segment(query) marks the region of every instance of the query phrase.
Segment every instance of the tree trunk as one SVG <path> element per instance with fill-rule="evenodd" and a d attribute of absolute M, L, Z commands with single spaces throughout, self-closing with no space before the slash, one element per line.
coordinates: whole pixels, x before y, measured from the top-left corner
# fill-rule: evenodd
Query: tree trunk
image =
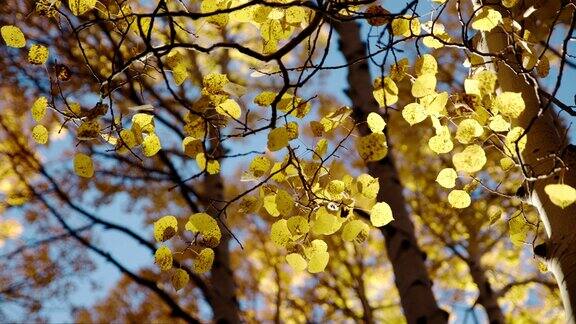
<path fill-rule="evenodd" d="M 497 296 L 491 286 L 481 262 L 480 258 L 472 254 L 466 261 L 470 270 L 471 275 L 475 284 L 477 285 L 479 293 L 478 302 L 486 311 L 490 324 L 503 324 L 505 321 L 502 311 L 498 303 Z"/>
<path fill-rule="evenodd" d="M 219 324 L 232 323 L 240 323 L 240 315 L 239 304 L 236 295 L 236 287 L 233 274 L 230 263 L 230 255 L 229 244 L 232 236 L 221 225 L 221 231 L 222 235 L 220 243 L 215 249 L 215 256 L 213 265 L 210 274 L 210 281 L 213 289 L 215 302 L 212 306 L 213 310 L 213 322 Z M 206 173 L 203 183 L 205 190 L 205 195 L 207 202 L 207 213 L 213 216 L 217 215 L 224 199 L 224 185 L 220 174 L 211 175 Z M 221 149 L 217 140 L 211 140 L 212 147 L 216 147 L 216 151 L 213 155 L 218 156 Z"/>
<path fill-rule="evenodd" d="M 380 189 L 378 196 L 378 201 L 385 201 L 390 205 L 394 213 L 395 220 L 381 229 L 385 239 L 388 256 L 392 264 L 404 314 L 409 323 L 447 323 L 448 314 L 439 308 L 432 291 L 432 283 L 427 272 L 424 261 L 425 255 L 418 247 L 415 235 L 413 223 L 410 219 L 398 174 L 389 152 L 387 157 L 381 161 L 368 163 L 369 174 L 379 179 Z M 361 40 L 360 27 L 356 22 L 350 23 L 333 23 L 334 27 L 340 36 L 339 46 L 348 64 L 348 78 L 349 88 L 347 93 L 353 104 L 353 117 L 359 125 L 359 131 L 362 136 L 371 133 L 365 122 L 368 113 L 378 110 L 378 105 L 372 95 L 372 82 L 366 58 L 367 52 L 365 45 Z"/>
<path fill-rule="evenodd" d="M 527 128 L 536 117 L 536 120 L 527 134 L 527 145 L 521 156 L 525 164 L 529 166 L 534 176 L 549 174 L 554 169 L 554 160 L 551 156 L 561 157 L 568 168 L 563 175 L 562 182 L 576 188 L 576 152 L 572 146 L 566 147 L 566 130 L 557 119 L 551 107 L 544 111 L 540 109 L 547 105 L 539 100 L 538 92 L 538 86 L 530 76 L 519 74 L 514 71 L 521 63 L 509 52 L 505 50 L 509 44 L 507 34 L 498 27 L 490 32 L 484 34 L 477 44 L 478 49 L 483 52 L 500 53 L 504 55 L 508 64 L 498 61 L 494 64 L 489 65 L 497 74 L 501 91 L 521 92 L 527 107 L 517 121 L 517 125 Z M 576 203 L 564 209 L 553 204 L 543 189 L 546 185 L 560 182 L 558 175 L 530 183 L 529 194 L 529 200 L 538 209 L 540 219 L 544 225 L 548 239 L 546 243 L 539 248 L 537 252 L 547 260 L 548 267 L 554 274 L 559 286 L 566 314 L 566 323 L 576 323 L 576 318 L 574 312 L 576 308 L 576 237 L 574 230 L 576 226 Z"/>

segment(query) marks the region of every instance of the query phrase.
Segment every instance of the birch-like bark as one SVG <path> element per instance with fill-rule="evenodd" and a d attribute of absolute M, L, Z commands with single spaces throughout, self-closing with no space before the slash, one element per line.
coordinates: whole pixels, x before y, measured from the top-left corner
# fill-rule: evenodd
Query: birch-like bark
<path fill-rule="evenodd" d="M 528 133 L 526 147 L 521 155 L 523 161 L 534 177 L 551 173 L 554 168 L 555 157 L 561 157 L 567 168 L 561 178 L 565 184 L 576 187 L 576 153 L 572 147 L 566 147 L 566 130 L 556 117 L 551 107 L 545 110 L 546 102 L 541 102 L 538 93 L 538 86 L 530 76 L 515 72 L 521 65 L 517 58 L 508 51 L 511 45 L 507 35 L 501 28 L 495 28 L 490 32 L 484 33 L 477 43 L 477 49 L 483 52 L 502 54 L 506 59 L 506 65 L 501 59 L 492 64 L 485 65 L 497 73 L 500 91 L 520 92 L 526 104 L 526 108 L 515 124 L 525 128 L 532 124 Z M 559 286 L 566 314 L 566 323 L 576 323 L 576 318 L 574 312 L 576 308 L 576 233 L 576 203 L 564 209 L 553 204 L 543 189 L 546 185 L 561 182 L 558 175 L 530 182 L 529 195 L 529 201 L 538 209 L 540 219 L 544 225 L 548 239 L 542 247 L 540 254 L 545 257 L 549 268 L 553 273 Z M 554 10 L 559 10 L 559 2 L 550 2 L 549 7 Z M 574 16 L 572 16 L 572 25 L 574 25 Z"/>
<path fill-rule="evenodd" d="M 213 312 L 213 322 L 219 324 L 232 323 L 241 323 L 239 304 L 236 294 L 236 286 L 230 262 L 230 253 L 229 244 L 232 237 L 226 229 L 221 226 L 222 237 L 219 245 L 214 249 L 215 253 L 214 263 L 210 272 L 210 282 L 214 292 L 215 303 L 212 304 Z M 205 195 L 208 203 L 207 208 L 207 213 L 215 217 L 224 201 L 224 185 L 222 177 L 219 173 L 214 175 L 206 174 L 204 177 Z M 221 149 L 217 140 L 211 140 L 212 147 L 216 148 L 214 155 L 219 157 Z"/>
<path fill-rule="evenodd" d="M 395 220 L 381 229 L 385 238 L 387 254 L 392 264 L 395 277 L 395 282 L 398 289 L 404 314 L 409 323 L 447 323 L 448 314 L 438 306 L 432 290 L 432 282 L 427 272 L 424 261 L 425 256 L 418 246 L 415 235 L 414 225 L 410 219 L 398 174 L 389 151 L 387 158 L 377 162 L 368 163 L 369 174 L 379 179 L 380 189 L 378 196 L 378 201 L 385 201 L 390 205 L 393 211 Z M 339 47 L 348 65 L 348 79 L 349 87 L 347 94 L 353 103 L 353 117 L 359 125 L 360 135 L 368 135 L 370 131 L 365 123 L 368 113 L 377 111 L 379 107 L 372 95 L 372 82 L 366 58 L 367 50 L 365 45 L 361 38 L 360 26 L 354 22 L 349 23 L 334 23 L 333 25 L 340 37 Z"/>

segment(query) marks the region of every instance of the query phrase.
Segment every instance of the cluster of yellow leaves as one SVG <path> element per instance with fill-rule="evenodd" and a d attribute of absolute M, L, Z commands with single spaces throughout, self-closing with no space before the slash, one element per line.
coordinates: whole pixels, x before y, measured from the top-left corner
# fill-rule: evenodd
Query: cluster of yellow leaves
<path fill-rule="evenodd" d="M 0 33 L 7 46 L 15 48 L 24 48 L 26 45 L 26 39 L 24 34 L 19 27 L 12 25 L 8 25 L 0 27 Z M 48 59 L 49 55 L 49 49 L 43 45 L 35 44 L 30 47 L 28 54 L 28 61 L 32 64 L 37 65 L 41 65 L 45 64 Z"/>
<path fill-rule="evenodd" d="M 215 219 L 211 216 L 205 213 L 195 213 L 190 216 L 188 221 L 185 225 L 185 230 L 190 231 L 194 236 L 194 262 L 192 269 L 193 273 L 202 274 L 211 270 L 215 255 L 212 248 L 219 244 L 221 237 L 221 231 Z M 172 215 L 166 215 L 157 220 L 154 224 L 154 236 L 157 242 L 163 243 L 178 235 L 178 219 Z M 172 269 L 175 262 L 172 251 L 167 245 L 163 244 L 156 250 L 154 258 L 157 266 L 163 271 L 168 271 Z M 173 270 L 171 282 L 176 291 L 185 287 L 189 281 L 189 274 L 185 269 L 179 268 Z"/>

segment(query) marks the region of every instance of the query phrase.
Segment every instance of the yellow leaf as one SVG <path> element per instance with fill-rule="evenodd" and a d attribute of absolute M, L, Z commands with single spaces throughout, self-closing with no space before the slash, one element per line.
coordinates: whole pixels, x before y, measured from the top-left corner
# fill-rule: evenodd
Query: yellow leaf
<path fill-rule="evenodd" d="M 203 153 L 198 153 L 195 158 L 199 169 L 203 171 L 205 170 L 208 174 L 215 174 L 219 173 L 220 169 L 220 165 L 218 161 L 216 160 L 206 160 L 206 155 Z"/>
<path fill-rule="evenodd" d="M 278 209 L 281 213 L 283 215 L 289 215 L 291 212 L 294 206 L 294 201 L 292 197 L 289 193 L 284 190 L 280 189 L 278 189 L 275 199 L 276 205 Z"/>
<path fill-rule="evenodd" d="M 94 168 L 93 163 L 91 157 L 82 153 L 77 153 L 74 158 L 73 161 L 74 170 L 77 175 L 81 177 L 90 178 L 93 176 L 94 172 Z"/>
<path fill-rule="evenodd" d="M 386 125 L 386 123 L 382 117 L 378 114 L 374 112 L 370 112 L 368 115 L 367 119 L 367 123 L 370 129 L 373 133 L 382 133 Z"/>
<path fill-rule="evenodd" d="M 416 60 L 415 69 L 416 75 L 419 76 L 426 74 L 430 74 L 435 75 L 437 72 L 437 62 L 435 58 L 431 55 L 429 54 L 425 54 L 421 56 Z"/>
<path fill-rule="evenodd" d="M 386 225 L 394 220 L 391 208 L 386 202 L 380 202 L 375 204 L 372 208 L 370 212 L 370 220 L 373 226 L 380 227 Z"/>
<path fill-rule="evenodd" d="M 161 145 L 159 137 L 156 134 L 152 133 L 145 136 L 143 143 L 142 141 L 142 146 L 143 152 L 146 157 L 151 157 L 155 155 L 161 149 Z"/>
<path fill-rule="evenodd" d="M 425 107 L 418 103 L 410 103 L 403 108 L 402 113 L 403 118 L 412 126 L 425 120 L 428 115 Z"/>
<path fill-rule="evenodd" d="M 285 247 L 291 240 L 292 235 L 287 225 L 287 219 L 281 219 L 272 224 L 270 234 L 271 241 L 275 244 L 281 247 Z"/>
<path fill-rule="evenodd" d="M 464 86 L 466 94 L 472 95 L 481 96 L 480 85 L 480 81 L 475 79 L 465 79 L 464 84 Z"/>
<path fill-rule="evenodd" d="M 277 151 L 287 146 L 289 141 L 289 134 L 285 127 L 280 127 L 274 129 L 269 132 L 268 137 L 268 141 L 267 145 L 269 150 L 272 151 Z"/>
<path fill-rule="evenodd" d="M 49 51 L 47 47 L 40 45 L 33 45 L 29 50 L 28 56 L 28 60 L 31 64 L 40 65 L 45 64 L 47 60 L 49 55 Z"/>
<path fill-rule="evenodd" d="M 481 146 L 475 144 L 468 146 L 461 152 L 454 154 L 452 160 L 455 167 L 457 171 L 463 171 L 469 173 L 473 173 L 481 170 L 487 161 L 485 153 Z"/>
<path fill-rule="evenodd" d="M 511 92 L 503 92 L 497 96 L 493 103 L 492 107 L 493 113 L 499 113 L 503 115 L 514 119 L 519 117 L 525 108 L 525 104 L 521 93 Z"/>
<path fill-rule="evenodd" d="M 296 271 L 301 271 L 305 270 L 308 265 L 307 261 L 304 258 L 301 254 L 297 253 L 291 253 L 286 256 L 286 260 L 289 265 Z"/>
<path fill-rule="evenodd" d="M 48 104 L 48 101 L 46 97 L 42 96 L 35 100 L 35 101 L 32 106 L 31 111 L 33 119 L 37 122 L 40 122 L 43 117 L 45 116 Z"/>
<path fill-rule="evenodd" d="M 373 133 L 359 138 L 356 143 L 356 147 L 361 158 L 368 162 L 373 161 L 378 161 L 382 159 L 387 155 L 388 149 L 386 138 L 384 134 L 377 133 Z"/>
<path fill-rule="evenodd" d="M 546 193 L 549 197 L 552 202 L 563 209 L 576 202 L 576 189 L 568 185 L 562 184 L 549 184 L 544 188 Z"/>
<path fill-rule="evenodd" d="M 276 202 L 276 194 L 271 194 L 264 196 L 264 202 L 263 204 L 264 208 L 271 216 L 276 217 L 280 216 L 280 212 L 278 210 Z"/>
<path fill-rule="evenodd" d="M 171 215 L 166 215 L 157 220 L 154 224 L 154 236 L 157 242 L 165 242 L 171 238 L 177 233 L 178 229 L 178 223 L 176 217 Z"/>
<path fill-rule="evenodd" d="M 375 79 L 374 84 L 373 96 L 378 103 L 380 107 L 385 107 L 390 106 L 394 104 L 398 101 L 398 88 L 395 82 L 389 77 L 385 77 L 383 80 L 380 78 Z"/>
<path fill-rule="evenodd" d="M 511 129 L 507 134 L 504 142 L 505 148 L 507 153 L 511 155 L 516 156 L 517 150 L 521 153 L 525 148 L 527 141 L 527 136 L 523 133 L 525 132 L 524 128 L 518 126 Z"/>
<path fill-rule="evenodd" d="M 250 164 L 249 168 L 249 172 L 255 177 L 257 178 L 267 174 L 270 169 L 271 165 L 271 161 L 265 156 L 260 155 L 255 157 Z"/>
<path fill-rule="evenodd" d="M 499 114 L 492 117 L 490 117 L 490 121 L 488 127 L 492 130 L 496 132 L 502 132 L 510 130 L 510 123 L 503 118 L 502 115 L 499 115 Z"/>
<path fill-rule="evenodd" d="M 460 143 L 464 144 L 468 144 L 474 140 L 474 139 L 479 137 L 483 135 L 484 131 L 483 127 L 474 119 L 465 119 L 459 123 L 455 137 Z"/>
<path fill-rule="evenodd" d="M 177 291 L 183 288 L 188 284 L 189 280 L 189 275 L 185 270 L 181 269 L 176 269 L 173 275 L 171 280 L 173 288 Z"/>
<path fill-rule="evenodd" d="M 341 194 L 346 189 L 345 184 L 343 181 L 339 180 L 331 180 L 326 187 L 326 191 L 333 197 L 335 197 Z"/>
<path fill-rule="evenodd" d="M 219 227 L 215 219 L 209 215 L 205 213 L 196 213 L 191 215 L 188 221 L 185 226 L 185 229 L 194 233 L 200 233 L 203 237 L 203 243 L 210 247 L 214 247 L 218 245 L 220 241 L 221 237 L 221 232 Z"/>
<path fill-rule="evenodd" d="M 136 113 L 132 118 L 132 126 L 136 132 L 141 133 L 143 132 L 148 133 L 153 133 L 154 131 L 154 122 L 153 115 L 145 113 Z"/>
<path fill-rule="evenodd" d="M 325 268 L 329 260 L 329 255 L 327 251 L 327 244 L 323 241 L 317 239 L 311 242 L 311 247 L 304 250 L 309 260 L 308 265 L 308 271 L 311 273 L 318 273 L 324 271 Z"/>
<path fill-rule="evenodd" d="M 482 31 L 489 31 L 496 27 L 500 23 L 502 22 L 502 15 L 496 10 L 489 7 L 484 7 L 477 11 L 472 21 L 471 27 L 477 30 Z"/>
<path fill-rule="evenodd" d="M 235 100 L 231 99 L 227 99 L 216 107 L 216 111 L 220 114 L 222 115 L 229 116 L 235 119 L 239 119 L 241 116 L 241 109 L 237 102 Z"/>
<path fill-rule="evenodd" d="M 315 219 L 312 224 L 311 229 L 312 233 L 319 235 L 329 235 L 333 234 L 339 230 L 342 223 L 340 218 L 337 214 L 329 212 L 326 207 L 323 206 L 316 210 L 315 214 Z"/>
<path fill-rule="evenodd" d="M 70 10 L 74 15 L 78 16 L 83 14 L 90 10 L 94 9 L 94 8 L 96 4 L 97 0 L 68 0 L 69 2 L 69 6 Z"/>
<path fill-rule="evenodd" d="M 468 207 L 471 203 L 471 199 L 469 195 L 466 191 L 462 190 L 453 190 L 449 193 L 448 197 L 448 201 L 451 206 L 458 209 L 462 209 Z"/>
<path fill-rule="evenodd" d="M 502 0 L 502 4 L 507 8 L 511 8 L 515 6 L 519 1 L 520 0 Z"/>
<path fill-rule="evenodd" d="M 437 81 L 436 77 L 432 74 L 424 74 L 416 78 L 412 87 L 411 92 L 414 97 L 419 98 L 432 94 L 435 92 L 436 85 Z"/>
<path fill-rule="evenodd" d="M 35 126 L 34 126 L 32 130 L 32 137 L 36 143 L 40 144 L 46 144 L 48 140 L 48 131 L 45 126 L 39 124 Z"/>
<path fill-rule="evenodd" d="M 442 187 L 450 189 L 454 187 L 455 185 L 456 180 L 458 176 L 456 171 L 452 168 L 443 168 L 439 173 L 436 179 L 436 183 L 437 181 Z"/>
<path fill-rule="evenodd" d="M 357 183 L 358 191 L 364 196 L 369 199 L 373 199 L 376 198 L 379 191 L 379 183 L 378 178 L 373 177 L 368 174 L 361 174 L 357 179 Z"/>
<path fill-rule="evenodd" d="M 342 239 L 345 241 L 355 241 L 360 242 L 364 241 L 367 237 L 369 232 L 369 227 L 366 223 L 361 220 L 352 220 L 345 225 L 342 231 Z"/>
<path fill-rule="evenodd" d="M 453 144 L 451 139 L 449 130 L 447 126 L 442 126 L 437 129 L 437 134 L 429 139 L 428 144 L 431 150 L 438 154 L 442 154 L 450 152 L 453 148 Z"/>
<path fill-rule="evenodd" d="M 309 224 L 306 218 L 305 218 L 301 216 L 292 216 L 294 217 L 290 217 L 287 221 L 287 226 L 290 231 L 293 240 L 296 239 L 309 232 L 310 228 Z"/>
<path fill-rule="evenodd" d="M 5 42 L 7 46 L 15 48 L 23 48 L 26 44 L 26 40 L 24 35 L 20 29 L 16 26 L 10 25 L 0 27 L 0 33 Z"/>
<path fill-rule="evenodd" d="M 400 36 L 409 37 L 413 35 L 420 35 L 421 30 L 421 26 L 420 22 L 417 17 L 404 16 L 406 17 L 395 18 L 392 22 L 392 31 L 394 36 Z"/>
<path fill-rule="evenodd" d="M 155 264 L 163 271 L 171 270 L 173 262 L 173 258 L 171 250 L 167 247 L 167 246 L 163 245 L 156 250 L 155 255 Z"/>
<path fill-rule="evenodd" d="M 254 103 L 262 107 L 270 106 L 274 100 L 277 94 L 273 92 L 269 91 L 263 91 L 254 98 Z"/>
<path fill-rule="evenodd" d="M 208 272 L 212 267 L 214 260 L 215 254 L 212 248 L 205 248 L 201 250 L 201 251 L 196 257 L 194 260 L 193 269 L 194 273 L 202 274 Z"/>

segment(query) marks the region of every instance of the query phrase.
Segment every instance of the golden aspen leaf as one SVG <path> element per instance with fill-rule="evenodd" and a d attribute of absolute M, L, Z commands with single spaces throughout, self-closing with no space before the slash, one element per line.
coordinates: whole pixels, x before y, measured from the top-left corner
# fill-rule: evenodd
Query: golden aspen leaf
<path fill-rule="evenodd" d="M 525 132 L 524 128 L 518 126 L 511 129 L 507 134 L 504 143 L 506 151 L 510 154 L 516 156 L 517 150 L 521 153 L 525 148 L 527 141 L 527 136 L 523 133 Z"/>
<path fill-rule="evenodd" d="M 326 187 L 326 191 L 331 195 L 334 197 L 341 194 L 346 188 L 346 186 L 344 182 L 340 180 L 331 180 Z"/>
<path fill-rule="evenodd" d="M 172 285 L 175 290 L 178 291 L 186 286 L 189 282 L 189 275 L 185 270 L 181 269 L 176 269 L 173 274 L 171 280 Z"/>
<path fill-rule="evenodd" d="M 501 13 L 496 10 L 489 7 L 484 7 L 477 11 L 475 16 L 472 21 L 471 28 L 481 31 L 485 31 L 487 32 L 495 28 L 498 24 L 503 22 Z"/>
<path fill-rule="evenodd" d="M 513 92 L 503 92 L 497 96 L 492 105 L 492 109 L 494 113 L 499 113 L 503 115 L 514 119 L 519 117 L 525 108 L 525 104 L 521 93 Z"/>
<path fill-rule="evenodd" d="M 429 139 L 428 144 L 432 151 L 438 154 L 443 154 L 452 151 L 453 147 L 453 143 L 451 139 L 449 130 L 447 126 L 442 126 L 437 129 L 437 134 Z"/>
<path fill-rule="evenodd" d="M 290 231 L 293 240 L 296 239 L 309 232 L 310 228 L 309 224 L 306 218 L 305 218 L 301 216 L 292 216 L 294 217 L 290 217 L 287 221 L 287 226 Z"/>
<path fill-rule="evenodd" d="M 171 215 L 166 215 L 157 220 L 154 224 L 154 237 L 157 242 L 164 242 L 168 240 L 173 237 L 177 233 L 178 229 L 178 223 L 176 217 Z"/>
<path fill-rule="evenodd" d="M 367 237 L 369 232 L 369 227 L 364 221 L 360 220 L 352 220 L 346 224 L 343 228 L 342 233 L 342 239 L 345 241 L 353 241 L 360 242 L 364 241 Z"/>
<path fill-rule="evenodd" d="M 324 131 L 324 127 L 320 122 L 316 121 L 312 121 L 309 123 L 313 136 L 317 137 L 321 137 L 323 135 Z"/>
<path fill-rule="evenodd" d="M 100 134 L 100 123 L 96 120 L 85 120 L 80 125 L 77 130 L 77 134 L 76 135 L 79 140 L 92 140 L 98 138 Z"/>
<path fill-rule="evenodd" d="M 526 240 L 530 227 L 526 222 L 524 217 L 522 216 L 520 211 L 518 211 L 513 215 L 512 215 L 508 222 L 509 227 L 510 239 L 512 243 L 516 246 L 522 246 Z"/>
<path fill-rule="evenodd" d="M 419 20 L 415 17 L 406 16 L 394 19 L 391 24 L 392 28 L 393 35 L 400 36 L 409 37 L 413 35 L 420 35 L 421 29 L 421 25 Z"/>
<path fill-rule="evenodd" d="M 370 112 L 367 118 L 367 122 L 368 126 L 373 133 L 382 133 L 386 125 L 386 123 L 382 117 L 377 113 L 373 112 Z"/>
<path fill-rule="evenodd" d="M 380 107 L 385 107 L 390 106 L 394 104 L 398 101 L 398 95 L 399 91 L 397 86 L 393 79 L 389 77 L 385 77 L 384 79 L 378 78 L 374 80 L 373 89 L 373 95 L 375 99 L 378 103 Z"/>
<path fill-rule="evenodd" d="M 90 156 L 86 155 L 82 153 L 77 153 L 74 158 L 73 161 L 74 170 L 77 175 L 81 177 L 90 178 L 94 175 L 94 169 L 93 162 Z"/>
<path fill-rule="evenodd" d="M 249 172 L 255 177 L 260 177 L 266 174 L 267 174 L 271 167 L 271 161 L 265 156 L 259 155 L 254 158 L 250 164 L 249 168 Z"/>
<path fill-rule="evenodd" d="M 439 40 L 433 36 L 425 36 L 422 41 L 425 46 L 432 49 L 438 49 L 444 47 L 444 44 Z"/>
<path fill-rule="evenodd" d="M 189 65 L 185 62 L 182 62 L 172 67 L 172 72 L 174 80 L 174 83 L 178 86 L 182 85 L 186 80 L 189 76 L 188 69 Z"/>
<path fill-rule="evenodd" d="M 16 26 L 10 25 L 0 27 L 0 33 L 7 46 L 15 48 L 23 48 L 26 44 L 26 40 L 24 35 L 20 29 Z"/>
<path fill-rule="evenodd" d="M 277 94 L 273 92 L 269 91 L 263 91 L 254 98 L 254 103 L 262 107 L 270 106 L 274 100 Z"/>
<path fill-rule="evenodd" d="M 481 170 L 487 161 L 485 153 L 481 146 L 474 144 L 466 147 L 462 152 L 454 154 L 452 161 L 457 171 L 463 171 L 469 173 L 473 173 Z"/>
<path fill-rule="evenodd" d="M 425 54 L 421 56 L 416 60 L 415 68 L 414 66 L 415 70 L 417 76 L 421 76 L 425 74 L 430 74 L 435 75 L 437 72 L 438 67 L 437 66 L 437 62 L 435 58 L 431 55 L 429 54 Z"/>
<path fill-rule="evenodd" d="M 48 141 L 48 131 L 45 126 L 38 124 L 33 127 L 32 132 L 32 137 L 36 143 L 40 144 L 46 144 Z"/>
<path fill-rule="evenodd" d="M 171 270 L 173 262 L 173 258 L 171 250 L 166 246 L 162 244 L 155 252 L 155 264 L 163 271 Z"/>
<path fill-rule="evenodd" d="M 505 158 L 500 159 L 499 163 L 503 170 L 506 171 L 510 170 L 511 168 L 515 166 L 515 163 L 513 159 L 509 157 L 503 157 Z"/>
<path fill-rule="evenodd" d="M 291 212 L 294 206 L 294 202 L 293 197 L 289 193 L 284 190 L 280 189 L 278 189 L 275 199 L 276 205 L 278 209 L 281 213 L 283 215 L 289 215 Z"/>
<path fill-rule="evenodd" d="M 379 183 L 378 178 L 373 177 L 368 174 L 361 174 L 357 179 L 357 185 L 359 193 L 369 199 L 373 199 L 376 198 L 379 191 Z"/>
<path fill-rule="evenodd" d="M 296 271 L 302 271 L 306 269 L 308 265 L 307 261 L 305 260 L 303 256 L 298 253 L 291 253 L 286 256 L 286 260 L 289 265 Z"/>
<path fill-rule="evenodd" d="M 451 206 L 458 209 L 462 209 L 467 207 L 471 204 L 471 200 L 470 196 L 466 191 L 462 190 L 453 190 L 449 193 L 448 197 L 448 201 Z"/>
<path fill-rule="evenodd" d="M 198 274 L 202 274 L 208 272 L 212 267 L 214 261 L 215 255 L 213 249 L 209 248 L 205 248 L 200 251 L 200 253 L 195 257 L 192 271 Z"/>
<path fill-rule="evenodd" d="M 222 115 L 229 116 L 235 119 L 239 119 L 241 116 L 241 109 L 237 102 L 235 100 L 231 99 L 226 99 L 226 100 L 217 106 L 216 109 L 217 112 Z"/>
<path fill-rule="evenodd" d="M 316 160 L 320 160 L 326 154 L 328 147 L 328 142 L 327 140 L 323 138 L 318 141 L 315 147 L 314 152 L 313 159 Z"/>
<path fill-rule="evenodd" d="M 122 129 L 119 133 L 120 139 L 121 139 L 120 143 L 131 149 L 137 145 L 136 140 L 134 135 L 130 130 L 126 129 Z"/>
<path fill-rule="evenodd" d="M 288 122 L 285 126 L 285 127 L 288 132 L 289 136 L 289 140 L 292 140 L 298 138 L 299 134 L 298 125 L 298 123 L 294 122 Z"/>
<path fill-rule="evenodd" d="M 151 134 L 146 135 L 142 143 L 142 148 L 143 154 L 147 157 L 151 157 L 153 156 L 160 151 L 161 147 L 160 139 L 159 138 L 155 133 L 151 133 Z"/>
<path fill-rule="evenodd" d="M 291 241 L 292 234 L 288 228 L 286 219 L 281 219 L 273 223 L 271 227 L 270 238 L 273 243 L 279 246 L 284 247 Z"/>
<path fill-rule="evenodd" d="M 479 81 L 478 86 L 482 95 L 485 95 L 494 93 L 496 86 L 497 79 L 497 75 L 493 71 L 487 70 L 483 70 L 474 75 L 474 79 Z M 482 63 L 483 65 L 483 60 Z"/>
<path fill-rule="evenodd" d="M 79 16 L 94 8 L 96 4 L 97 0 L 68 0 L 69 4 L 70 11 L 76 16 Z"/>
<path fill-rule="evenodd" d="M 515 6 L 519 1 L 520 0 L 502 0 L 502 4 L 507 8 L 511 8 Z"/>
<path fill-rule="evenodd" d="M 434 93 L 435 91 L 437 81 L 436 77 L 432 74 L 424 74 L 418 77 L 417 77 L 412 86 L 411 91 L 412 95 L 417 98 L 420 98 Z"/>
<path fill-rule="evenodd" d="M 361 158 L 367 162 L 374 161 L 378 161 L 382 159 L 387 155 L 388 149 L 385 134 L 373 133 L 366 136 L 359 137 L 356 143 L 356 147 Z"/>
<path fill-rule="evenodd" d="M 408 70 L 409 62 L 408 58 L 403 58 L 391 65 L 390 72 L 390 77 L 393 81 L 398 82 L 404 79 L 405 76 Z"/>
<path fill-rule="evenodd" d="M 276 194 L 271 194 L 264 196 L 264 202 L 263 204 L 264 208 L 271 216 L 276 217 L 280 216 L 280 213 L 277 206 L 276 201 Z"/>
<path fill-rule="evenodd" d="M 339 230 L 342 223 L 340 217 L 336 214 L 329 211 L 326 207 L 322 206 L 316 210 L 315 215 L 314 213 L 315 218 L 310 229 L 311 229 L 312 233 L 319 235 L 329 235 L 333 234 Z"/>
<path fill-rule="evenodd" d="M 195 158 L 199 169 L 203 171 L 205 170 L 209 174 L 216 174 L 220 172 L 220 165 L 218 161 L 216 160 L 208 160 L 206 159 L 206 155 L 203 153 L 198 153 Z"/>
<path fill-rule="evenodd" d="M 204 213 L 195 213 L 190 216 L 189 221 L 185 224 L 185 229 L 194 233 L 199 233 L 203 236 L 204 244 L 210 247 L 214 247 L 218 245 L 220 241 L 221 237 L 221 232 L 216 220 L 208 214 Z"/>
<path fill-rule="evenodd" d="M 471 95 L 481 96 L 480 85 L 480 81 L 475 79 L 465 79 L 464 84 L 464 86 L 466 94 Z"/>
<path fill-rule="evenodd" d="M 280 127 L 274 129 L 269 132 L 267 145 L 269 150 L 272 151 L 277 151 L 287 146 L 289 141 L 289 134 L 285 127 Z"/>
<path fill-rule="evenodd" d="M 146 113 L 136 113 L 132 118 L 132 127 L 139 133 L 145 132 L 148 133 L 153 133 L 154 131 L 154 119 L 153 115 Z"/>
<path fill-rule="evenodd" d="M 448 92 L 442 92 L 440 93 L 433 93 L 426 96 L 420 98 L 420 103 L 426 110 L 428 115 L 437 116 L 442 116 L 446 115 L 446 110 L 445 108 L 448 101 Z"/>
<path fill-rule="evenodd" d="M 325 268 L 329 260 L 329 255 L 327 251 L 327 244 L 323 241 L 317 239 L 311 242 L 311 246 L 312 247 L 305 249 L 305 253 L 309 260 L 308 265 L 308 271 L 311 273 L 316 273 L 324 271 Z"/>
<path fill-rule="evenodd" d="M 238 213 L 248 214 L 257 211 L 262 205 L 261 201 L 256 197 L 252 196 L 246 196 L 244 197 L 243 197 L 239 204 L 238 209 Z"/>
<path fill-rule="evenodd" d="M 49 51 L 47 47 L 40 45 L 34 44 L 29 50 L 28 57 L 28 61 L 32 64 L 38 65 L 42 65 L 45 64 L 48 59 L 49 53 Z"/>
<path fill-rule="evenodd" d="M 389 205 L 385 202 L 378 202 L 371 208 L 370 213 L 370 220 L 373 226 L 380 227 L 386 225 L 394 220 L 392 211 Z"/>
<path fill-rule="evenodd" d="M 403 118 L 412 126 L 419 123 L 423 121 L 427 118 L 428 114 L 424 106 L 418 103 L 410 103 L 403 108 L 402 113 Z"/>
<path fill-rule="evenodd" d="M 568 185 L 564 184 L 549 184 L 544 187 L 545 192 L 549 197 L 553 204 L 557 205 L 563 209 L 567 207 L 576 202 L 576 189 Z"/>
<path fill-rule="evenodd" d="M 440 184 L 442 187 L 450 189 L 456 186 L 456 180 L 458 176 L 456 171 L 452 168 L 443 168 L 439 173 L 436 179 L 436 182 Z"/>
<path fill-rule="evenodd" d="M 511 124 L 507 121 L 500 115 L 499 114 L 489 118 L 490 121 L 488 127 L 495 132 L 502 132 L 510 130 Z"/>
<path fill-rule="evenodd" d="M 484 131 L 483 127 L 481 126 L 479 122 L 474 119 L 465 119 L 458 124 L 458 126 L 455 138 L 462 144 L 468 144 L 474 140 L 474 139 L 479 137 L 483 135 Z"/>

